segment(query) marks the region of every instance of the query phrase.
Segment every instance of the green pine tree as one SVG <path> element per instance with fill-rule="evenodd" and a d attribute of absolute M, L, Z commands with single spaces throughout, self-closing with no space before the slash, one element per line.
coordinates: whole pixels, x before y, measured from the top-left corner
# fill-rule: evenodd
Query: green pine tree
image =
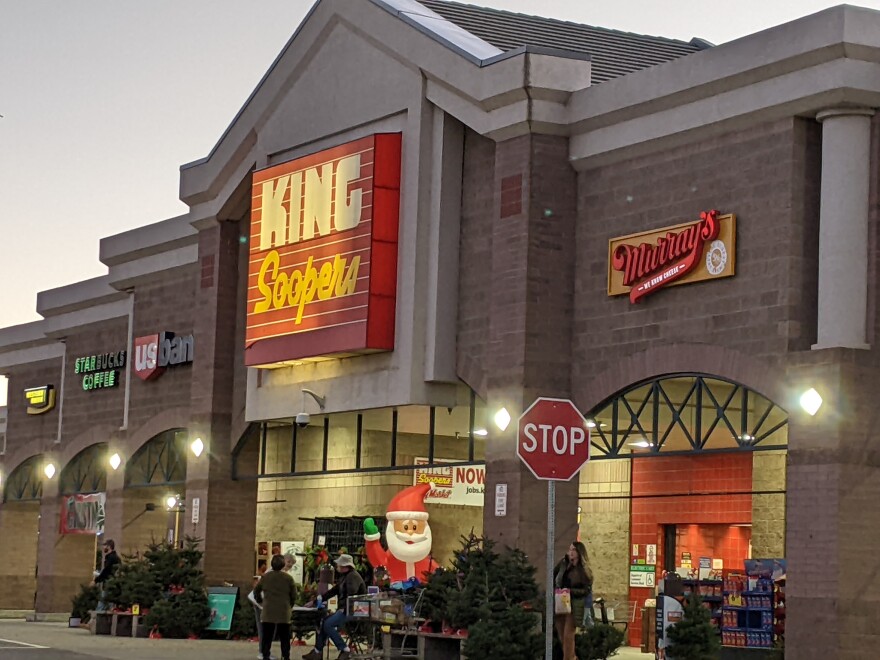
<path fill-rule="evenodd" d="M 541 619 L 540 615 L 517 604 L 494 612 L 487 618 L 476 623 L 469 628 L 469 635 L 465 643 L 465 653 L 468 658 L 479 658 L 483 660 L 536 660 L 544 658 L 544 639 L 541 628 Z"/>
<path fill-rule="evenodd" d="M 720 644 L 717 629 L 712 625 L 710 610 L 703 606 L 701 599 L 697 595 L 687 600 L 684 610 L 683 619 L 668 630 L 667 637 L 669 644 L 667 648 L 667 655 L 675 660 L 714 660 L 718 657 L 720 650 Z"/>
<path fill-rule="evenodd" d="M 183 548 L 179 549 L 165 542 L 150 544 L 141 557 L 126 557 L 112 578 L 107 581 L 105 600 L 121 610 L 130 610 L 133 604 L 139 605 L 142 612 L 149 610 L 146 620 L 147 626 L 155 626 L 164 637 L 184 637 L 201 634 L 209 623 L 210 615 L 203 574 L 199 566 L 204 553 L 198 549 L 200 540 L 188 537 Z"/>

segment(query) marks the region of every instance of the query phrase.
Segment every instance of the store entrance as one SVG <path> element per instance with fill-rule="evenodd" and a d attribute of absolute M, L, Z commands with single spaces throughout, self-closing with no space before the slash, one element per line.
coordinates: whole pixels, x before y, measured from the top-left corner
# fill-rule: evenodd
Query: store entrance
<path fill-rule="evenodd" d="M 785 556 L 785 473 L 787 438 L 787 414 L 770 400 L 740 384 L 707 375 L 678 374 L 639 383 L 601 404 L 588 419 L 592 429 L 593 454 L 580 482 L 580 534 L 589 551 L 595 575 L 594 594 L 603 597 L 612 608 L 619 627 L 626 627 L 629 645 L 654 650 L 649 633 L 653 626 L 653 612 L 649 608 L 664 571 L 693 581 L 709 574 L 720 579 L 727 572 L 741 570 L 748 558 L 781 558 Z M 721 627 L 721 594 L 709 594 L 715 622 Z M 642 617 L 650 617 L 651 625 L 642 626 Z"/>

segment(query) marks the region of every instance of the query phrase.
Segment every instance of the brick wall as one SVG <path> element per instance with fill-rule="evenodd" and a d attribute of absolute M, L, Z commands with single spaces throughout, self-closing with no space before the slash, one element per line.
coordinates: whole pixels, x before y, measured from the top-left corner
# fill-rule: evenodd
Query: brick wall
<path fill-rule="evenodd" d="M 648 349 L 680 343 L 699 344 L 707 342 L 777 363 L 788 350 L 808 348 L 815 335 L 814 301 L 816 284 L 818 149 L 818 124 L 791 118 L 581 173 L 579 177 L 579 211 L 574 328 L 573 388 L 576 399 L 590 406 L 615 392 L 591 393 L 590 382 L 625 358 Z M 737 214 L 737 275 L 731 278 L 665 289 L 632 306 L 626 297 L 607 297 L 608 239 L 650 229 L 663 227 L 699 218 L 699 212 L 710 208 Z"/>
<path fill-rule="evenodd" d="M 77 358 L 106 353 L 113 353 L 127 350 L 128 328 L 128 317 L 121 317 L 77 329 L 69 334 L 66 341 L 67 345 L 62 433 L 62 443 L 69 443 L 85 433 L 104 429 L 108 434 L 117 431 L 123 422 L 125 386 L 126 379 L 130 377 L 127 356 L 126 367 L 118 370 L 119 385 L 111 388 L 88 390 L 83 390 L 83 374 L 75 374 L 75 363 Z"/>
<path fill-rule="evenodd" d="M 58 535 L 54 550 L 62 560 L 54 562 L 51 597 L 42 601 L 45 605 L 40 611 L 61 613 L 70 611 L 72 597 L 79 591 L 82 585 L 87 584 L 91 581 L 95 569 L 96 549 L 96 537 L 92 535 Z"/>
<path fill-rule="evenodd" d="M 0 584 L 4 585 L 0 591 L 0 609 L 30 610 L 34 608 L 34 595 L 36 590 L 37 538 L 39 519 L 39 502 L 17 502 L 0 505 L 0 564 Z"/>
<path fill-rule="evenodd" d="M 254 480 L 232 481 L 232 451 L 241 431 L 234 420 L 239 416 L 234 407 L 235 377 L 244 373 L 233 364 L 242 340 L 237 310 L 243 290 L 240 272 L 243 252 L 240 240 L 243 220 L 241 216 L 231 222 L 225 218 L 199 232 L 199 274 L 194 303 L 194 331 L 199 340 L 199 360 L 193 364 L 190 395 L 190 431 L 208 439 L 208 449 L 201 457 L 188 459 L 186 487 L 188 502 L 197 497 L 200 501 L 200 516 L 197 524 L 188 519 L 183 533 L 204 538 L 204 570 L 209 583 L 228 581 L 244 587 L 250 585 L 253 569 L 252 555 L 255 529 L 257 484 Z M 229 521 L 235 521 L 237 534 L 229 535 Z M 252 452 L 240 457 L 244 463 L 255 459 Z"/>
<path fill-rule="evenodd" d="M 12 368 L 9 372 L 7 412 L 7 446 L 6 455 L 2 458 L 7 474 L 16 466 L 9 463 L 12 459 L 18 463 L 35 454 L 40 453 L 57 438 L 60 395 L 61 359 L 54 359 L 37 362 Z M 23 392 L 25 388 L 53 384 L 56 391 L 56 406 L 54 410 L 41 415 L 27 415 L 27 405 Z"/>
<path fill-rule="evenodd" d="M 122 521 L 122 540 L 117 542 L 117 552 L 128 555 L 142 554 L 149 544 L 165 539 L 169 528 L 174 527 L 173 514 L 167 511 L 164 502 L 168 495 L 175 494 L 185 498 L 186 492 L 182 487 L 173 489 L 169 488 L 156 487 L 128 489 L 123 491 Z M 155 511 L 146 511 L 146 504 L 155 504 Z M 181 530 L 186 520 L 184 511 L 181 515 Z"/>
<path fill-rule="evenodd" d="M 493 187 L 493 175 L 495 163 L 495 142 L 466 129 L 462 186 L 462 206 L 460 230 L 460 260 L 457 353 L 457 374 L 485 399 L 486 393 L 486 356 L 489 323 L 488 306 L 492 283 L 486 274 L 485 265 L 490 262 L 492 249 Z"/>
<path fill-rule="evenodd" d="M 134 339 L 167 331 L 179 336 L 191 334 L 194 328 L 192 302 L 197 281 L 197 267 L 193 265 L 183 269 L 177 269 L 160 275 L 146 283 L 138 285 L 135 293 L 132 335 Z M 188 404 L 191 388 L 192 365 L 180 365 L 166 369 L 158 379 L 144 382 L 134 374 L 133 367 L 129 366 L 129 374 L 132 379 L 129 418 L 129 427 L 134 432 L 146 422 L 168 409 Z M 201 338 L 195 335 L 194 360 L 199 360 Z M 135 358 L 134 350 L 131 358 L 132 364 Z"/>

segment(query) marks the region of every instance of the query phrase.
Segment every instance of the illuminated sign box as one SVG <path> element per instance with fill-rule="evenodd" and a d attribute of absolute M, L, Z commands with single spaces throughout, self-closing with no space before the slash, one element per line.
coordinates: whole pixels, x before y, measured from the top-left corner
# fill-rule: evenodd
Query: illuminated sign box
<path fill-rule="evenodd" d="M 700 220 L 609 240 L 608 275 L 608 296 L 628 295 L 632 303 L 638 303 L 645 297 L 665 287 L 734 276 L 736 262 L 736 217 L 732 214 L 721 215 L 715 210 L 701 213 Z"/>
<path fill-rule="evenodd" d="M 25 398 L 28 404 L 26 411 L 28 415 L 39 415 L 47 413 L 54 409 L 56 401 L 56 395 L 54 386 L 50 385 L 36 387 L 24 389 Z"/>
<path fill-rule="evenodd" d="M 293 360 L 394 350 L 400 184 L 401 134 L 378 134 L 253 173 L 252 209 L 249 254 L 245 363 L 249 366 L 268 366 Z"/>

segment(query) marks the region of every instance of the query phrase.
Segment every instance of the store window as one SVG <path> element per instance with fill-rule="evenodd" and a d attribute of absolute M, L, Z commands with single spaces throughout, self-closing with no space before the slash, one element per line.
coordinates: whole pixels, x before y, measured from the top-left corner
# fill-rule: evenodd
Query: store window
<path fill-rule="evenodd" d="M 622 456 L 733 450 L 778 450 L 787 447 L 788 417 L 786 412 L 764 396 L 740 384 L 722 378 L 693 374 L 680 374 L 661 377 L 635 385 L 600 405 L 587 419 L 591 429 L 592 457 L 600 459 Z"/>
<path fill-rule="evenodd" d="M 42 455 L 35 455 L 22 463 L 10 473 L 5 482 L 3 490 L 3 502 L 39 501 L 42 496 L 42 480 L 40 472 L 43 461 Z"/>
<path fill-rule="evenodd" d="M 106 491 L 106 479 L 107 443 L 99 443 L 86 448 L 74 457 L 63 469 L 60 476 L 60 493 L 64 495 L 97 493 Z"/>
<path fill-rule="evenodd" d="M 407 470 L 428 466 L 481 464 L 485 461 L 486 407 L 472 392 L 467 402 L 454 407 L 420 406 L 406 406 L 312 416 L 308 427 L 301 428 L 291 419 L 262 422 L 235 450 L 236 475 L 242 478 L 253 477 L 314 476 L 318 475 Z M 259 459 L 256 474 L 248 474 L 236 459 L 253 442 L 259 442 Z"/>
<path fill-rule="evenodd" d="M 126 466 L 125 481 L 125 488 L 135 488 L 183 484 L 186 480 L 186 443 L 188 435 L 186 429 L 172 429 L 159 434 L 150 440 L 136 452 Z"/>

